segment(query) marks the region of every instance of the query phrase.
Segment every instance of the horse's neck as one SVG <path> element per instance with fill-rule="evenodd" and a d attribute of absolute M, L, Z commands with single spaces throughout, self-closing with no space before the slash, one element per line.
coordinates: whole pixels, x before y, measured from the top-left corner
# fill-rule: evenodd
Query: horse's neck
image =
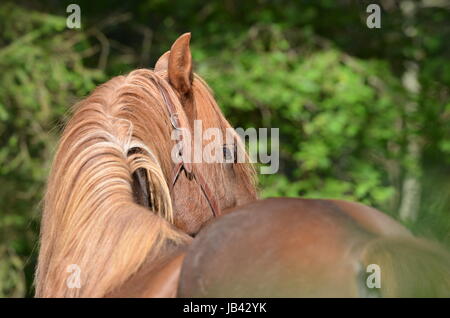
<path fill-rule="evenodd" d="M 105 297 L 147 297 L 156 297 L 160 298 L 175 297 L 177 290 L 179 277 L 184 258 L 187 245 L 177 246 L 171 244 L 167 244 L 158 255 L 148 255 L 147 260 L 134 275 L 118 288 L 111 292 Z"/>

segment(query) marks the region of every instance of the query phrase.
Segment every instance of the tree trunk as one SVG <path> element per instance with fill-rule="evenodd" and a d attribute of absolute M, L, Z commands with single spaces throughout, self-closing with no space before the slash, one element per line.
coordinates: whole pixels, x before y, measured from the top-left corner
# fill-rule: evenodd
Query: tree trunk
<path fill-rule="evenodd" d="M 402 79 L 403 85 L 407 91 L 411 94 L 412 100 L 405 105 L 404 111 L 406 120 L 404 127 L 406 130 L 407 138 L 406 157 L 407 161 L 405 175 L 402 185 L 401 196 L 401 200 L 399 210 L 399 216 L 402 221 L 413 222 L 417 219 L 419 212 L 421 197 L 421 182 L 420 184 L 421 169 L 420 162 L 422 149 L 419 138 L 415 131 L 417 127 L 414 122 L 414 115 L 418 110 L 418 106 L 417 97 L 419 96 L 421 88 L 418 80 L 419 66 L 415 60 L 406 62 L 406 68 Z M 415 13 L 418 7 L 418 3 L 413 1 L 404 1 L 401 6 L 402 11 L 405 18 L 404 31 L 407 37 L 412 38 L 412 42 L 417 44 L 416 36 L 417 32 L 414 25 Z"/>

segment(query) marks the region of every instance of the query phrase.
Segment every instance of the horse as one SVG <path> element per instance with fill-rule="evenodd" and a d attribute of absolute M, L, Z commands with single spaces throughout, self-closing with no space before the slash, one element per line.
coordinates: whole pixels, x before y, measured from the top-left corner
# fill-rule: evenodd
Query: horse
<path fill-rule="evenodd" d="M 233 212 L 222 216 L 200 231 L 186 251 L 178 280 L 177 297 L 450 297 L 450 253 L 437 243 L 412 235 L 410 231 L 385 214 L 373 208 L 358 203 L 340 200 L 288 198 L 270 198 L 249 203 L 244 206 L 235 208 Z"/>
<path fill-rule="evenodd" d="M 428 240 L 415 237 L 409 230 L 387 215 L 378 210 L 359 203 L 332 199 L 271 198 L 247 203 L 229 210 L 211 222 L 206 222 L 190 243 L 168 253 L 169 257 L 157 267 L 151 266 L 152 260 L 145 264 L 127 281 L 110 293 L 106 297 L 428 297 L 433 296 L 450 297 L 450 254 L 441 246 Z M 369 286 L 368 269 L 379 270 L 380 285 Z"/>
<path fill-rule="evenodd" d="M 47 186 L 41 230 L 41 246 L 36 277 L 36 297 L 269 297 L 296 297 L 449 296 L 449 253 L 437 244 L 415 237 L 404 227 L 380 211 L 358 203 L 335 200 L 290 199 L 286 198 L 256 201 L 255 172 L 251 165 L 239 163 L 202 163 L 174 162 L 170 155 L 173 144 L 169 137 L 172 129 L 192 128 L 195 119 L 202 119 L 205 126 L 225 129 L 230 127 L 217 105 L 207 84 L 192 71 L 192 60 L 189 47 L 190 34 L 185 34 L 176 40 L 169 51 L 160 57 L 153 70 L 136 70 L 125 76 L 116 77 L 99 87 L 86 99 L 79 103 L 61 138 Z M 380 289 L 368 289 L 365 269 L 375 264 L 381 270 L 382 284 Z M 79 268 L 80 286 L 69 287 L 67 270 L 73 264 Z M 189 145 L 184 141 L 176 150 L 180 153 Z M 241 151 L 245 147 L 236 136 L 236 145 Z"/>
<path fill-rule="evenodd" d="M 154 69 L 138 69 L 126 75 L 118 76 L 97 87 L 89 96 L 76 104 L 73 109 L 73 114 L 64 129 L 55 153 L 44 196 L 40 235 L 40 247 L 35 277 L 36 297 L 103 297 L 111 294 L 127 282 L 139 276 L 137 272 L 151 272 L 155 282 L 145 295 L 173 296 L 176 290 L 170 280 L 157 278 L 173 275 L 171 269 L 180 262 L 179 251 L 183 251 L 202 226 L 234 207 L 253 201 L 257 198 L 255 171 L 251 164 L 234 162 L 189 162 L 183 153 L 192 144 L 184 137 L 176 143 L 172 140 L 173 132 L 183 129 L 192 131 L 195 120 L 202 120 L 203 128 L 215 127 L 224 132 L 232 128 L 217 105 L 211 90 L 203 79 L 193 72 L 192 59 L 189 45 L 191 34 L 187 33 L 179 37 L 167 52 L 158 59 Z M 245 150 L 239 136 L 234 132 L 234 148 Z M 179 160 L 173 159 L 173 152 Z"/>

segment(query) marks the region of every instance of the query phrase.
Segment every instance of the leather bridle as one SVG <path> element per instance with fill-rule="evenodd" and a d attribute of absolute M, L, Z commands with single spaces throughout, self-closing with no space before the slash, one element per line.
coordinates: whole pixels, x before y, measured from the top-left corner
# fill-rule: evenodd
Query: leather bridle
<path fill-rule="evenodd" d="M 200 172 L 195 170 L 192 164 L 184 161 L 183 150 L 184 152 L 183 143 L 177 143 L 178 151 L 180 158 L 180 162 L 176 164 L 173 169 L 170 189 L 171 197 L 175 185 L 183 170 L 188 180 L 194 180 L 199 186 L 214 216 L 215 217 L 220 215 L 220 208 L 215 196 L 208 184 Z M 173 129 L 179 131 L 187 127 L 183 127 L 180 121 L 175 107 L 169 97 L 166 89 L 156 80 L 154 80 L 164 101 L 164 103 L 169 114 L 169 118 Z"/>

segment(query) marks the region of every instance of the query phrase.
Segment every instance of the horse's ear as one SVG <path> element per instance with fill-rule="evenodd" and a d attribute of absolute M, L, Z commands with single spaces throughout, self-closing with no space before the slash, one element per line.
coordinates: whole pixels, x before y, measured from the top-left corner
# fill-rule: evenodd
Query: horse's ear
<path fill-rule="evenodd" d="M 192 68 L 192 58 L 189 45 L 191 34 L 189 33 L 185 33 L 178 38 L 171 47 L 168 64 L 168 75 L 170 84 L 182 95 L 187 94 L 191 89 L 192 81 L 193 77 Z"/>
<path fill-rule="evenodd" d="M 154 70 L 158 72 L 159 71 L 166 71 L 168 70 L 168 66 L 169 60 L 170 51 L 167 51 L 159 58 L 155 65 L 155 66 Z"/>

